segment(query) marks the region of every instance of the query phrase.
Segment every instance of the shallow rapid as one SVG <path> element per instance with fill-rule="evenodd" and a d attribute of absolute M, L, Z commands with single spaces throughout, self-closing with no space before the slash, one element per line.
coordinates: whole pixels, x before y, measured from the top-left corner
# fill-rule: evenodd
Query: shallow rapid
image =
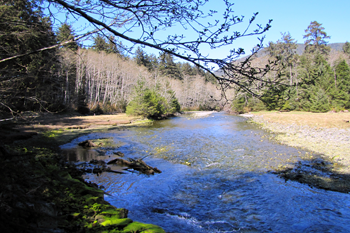
<path fill-rule="evenodd" d="M 111 195 L 104 196 L 107 201 L 119 208 L 129 209 L 129 216 L 132 220 L 160 225 L 167 232 L 337 232 L 350 232 L 350 195 L 313 188 L 293 181 L 286 181 L 269 172 L 281 166 L 296 163 L 304 157 L 317 156 L 305 151 L 281 145 L 269 139 L 270 135 L 251 124 L 241 117 L 216 113 L 203 118 L 194 118 L 184 116 L 156 122 L 152 126 L 129 128 L 123 131 L 117 130 L 83 136 L 61 147 L 65 149 L 75 147 L 80 141 L 111 136 L 119 148 L 107 148 L 107 155 L 101 155 L 91 150 L 87 152 L 80 151 L 69 160 L 89 160 L 96 157 L 108 160 L 108 156 L 117 151 L 123 152 L 126 158 L 143 158 L 149 165 L 158 167 L 163 173 L 149 176 L 132 173 L 125 174 L 103 173 L 98 176 L 91 174 L 84 175 L 86 179 L 105 187 L 105 191 Z"/>

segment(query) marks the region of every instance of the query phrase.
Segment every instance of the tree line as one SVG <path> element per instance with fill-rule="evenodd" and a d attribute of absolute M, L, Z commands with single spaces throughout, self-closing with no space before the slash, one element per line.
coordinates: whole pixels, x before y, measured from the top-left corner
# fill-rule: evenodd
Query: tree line
<path fill-rule="evenodd" d="M 224 103 L 216 79 L 206 71 L 187 62 L 175 62 L 174 56 L 166 52 L 161 52 L 158 56 L 146 54 L 139 46 L 133 56 L 124 52 L 113 35 L 105 36 L 100 32 L 93 35 L 93 45 L 89 48 L 85 48 L 75 41 L 54 48 L 30 54 L 31 51 L 69 41 L 76 37 L 70 24 L 63 23 L 57 31 L 53 31 L 51 19 L 44 16 L 40 7 L 35 1 L 14 0 L 5 2 L 0 9 L 0 23 L 1 27 L 0 42 L 0 60 L 20 54 L 29 54 L 25 56 L 5 61 L 0 63 L 1 78 L 0 83 L 1 92 L 0 101 L 0 111 L 3 116 L 15 116 L 27 111 L 49 111 L 58 112 L 70 109 L 76 109 L 82 113 L 125 112 L 152 117 L 158 117 L 164 114 L 170 114 L 180 110 L 180 105 L 185 109 L 210 109 L 221 108 Z M 137 106 L 143 106 L 141 111 L 137 110 Z M 145 109 L 146 104 L 150 109 Z M 142 99 L 145 103 L 141 104 Z"/>
<path fill-rule="evenodd" d="M 263 80 L 251 85 L 259 94 L 259 98 L 253 96 L 249 93 L 237 89 L 236 97 L 233 103 L 233 109 L 237 112 L 244 112 L 254 110 L 274 110 L 285 111 L 298 110 L 315 112 L 341 111 L 350 108 L 350 70 L 349 66 L 350 52 L 350 43 L 346 42 L 343 47 L 343 51 L 339 53 L 330 50 L 327 39 L 331 38 L 329 37 L 320 23 L 313 21 L 307 28 L 304 35 L 305 43 L 305 51 L 300 55 L 296 54 L 297 43 L 289 33 L 282 33 L 282 38 L 276 42 L 270 42 L 264 51 L 268 54 L 263 58 L 255 58 L 255 62 L 261 65 L 267 64 L 266 58 L 276 61 L 276 69 L 267 73 Z"/>
<path fill-rule="evenodd" d="M 109 56 L 119 55 L 125 63 L 136 60 L 129 54 L 139 46 L 151 48 L 160 52 L 158 57 L 146 54 L 137 61 L 139 66 L 146 67 L 147 76 L 162 77 L 176 88 L 175 92 L 179 102 L 186 108 L 212 108 L 213 105 L 222 106 L 225 101 L 214 101 L 228 98 L 224 92 L 211 90 L 217 88 L 225 91 L 235 85 L 248 90 L 240 75 L 249 80 L 260 80 L 260 75 L 266 74 L 270 68 L 255 68 L 250 66 L 250 55 L 243 64 L 236 65 L 233 60 L 245 53 L 244 49 L 232 47 L 235 41 L 248 36 L 258 36 L 258 46 L 252 50 L 253 55 L 262 50 L 263 35 L 271 26 L 272 20 L 268 20 L 266 24 L 256 23 L 257 12 L 247 19 L 233 11 L 234 3 L 229 0 L 223 0 L 215 3 L 222 6 L 220 12 L 204 8 L 208 1 L 197 0 L 189 1 L 177 0 L 173 1 L 161 0 L 105 1 L 47 0 L 2 0 L 0 7 L 0 73 L 0 88 L 2 94 L 0 98 L 0 110 L 2 115 L 17 115 L 24 111 L 30 110 L 41 111 L 55 111 L 71 107 L 86 111 L 97 103 L 111 103 L 117 100 L 123 103 L 132 101 L 128 98 L 129 88 L 136 85 L 139 75 L 132 83 L 122 83 L 132 79 L 117 77 L 122 82 L 101 81 L 102 76 L 117 75 L 115 71 L 96 73 L 96 67 L 81 58 L 89 59 L 91 56 L 100 57 L 92 52 L 83 49 L 79 43 L 83 39 L 94 36 L 95 43 L 91 50 L 100 54 L 104 52 Z M 203 46 L 213 49 L 226 47 L 229 53 L 226 57 L 218 59 L 202 53 Z M 57 31 L 53 29 L 62 19 L 63 14 L 67 21 L 74 19 L 74 24 L 64 26 Z M 174 26 L 193 32 L 188 38 L 179 30 L 168 30 Z M 225 78 L 216 74 L 213 67 L 219 67 L 225 74 Z M 80 34 L 70 33 L 79 27 Z M 235 30 L 236 25 L 241 25 L 241 32 Z M 174 59 L 186 61 L 182 63 L 174 62 Z M 126 96 L 120 99 L 113 97 L 118 95 Z M 125 109 L 121 103 L 116 108 Z M 117 91 L 117 86 L 124 89 Z M 74 52 L 66 52 L 67 48 Z"/>

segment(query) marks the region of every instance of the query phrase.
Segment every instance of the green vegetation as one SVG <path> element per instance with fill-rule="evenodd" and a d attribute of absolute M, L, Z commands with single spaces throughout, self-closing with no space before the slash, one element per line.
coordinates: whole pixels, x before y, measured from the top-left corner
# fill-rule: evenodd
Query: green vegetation
<path fill-rule="evenodd" d="M 162 88 L 159 83 L 153 88 L 145 87 L 145 81 L 139 80 L 137 85 L 134 90 L 134 97 L 128 105 L 125 112 L 129 115 L 140 116 L 157 119 L 163 116 L 173 114 L 180 111 L 181 109 L 177 99 L 176 99 L 174 91 L 170 90 L 168 85 Z M 162 92 L 165 88 L 166 92 Z"/>
<path fill-rule="evenodd" d="M 0 147 L 0 163 L 4 165 L 0 171 L 1 179 L 0 184 L 2 188 L 0 198 L 2 204 L 0 214 L 0 224 L 5 232 L 34 232 L 51 231 L 55 229 L 62 229 L 66 232 L 122 232 L 126 233 L 139 232 L 152 232 L 157 233 L 164 232 L 160 227 L 150 224 L 135 222 L 127 217 L 128 210 L 114 207 L 104 200 L 104 192 L 97 188 L 96 184 L 85 182 L 82 177 L 82 173 L 71 164 L 65 162 L 61 155 L 57 153 L 58 145 L 65 140 L 71 139 L 71 132 L 58 130 L 39 135 L 35 138 L 19 141 L 10 145 Z M 106 147 L 110 143 L 107 139 L 95 141 L 98 143 L 102 142 Z M 68 135 L 68 139 L 64 135 Z"/>
<path fill-rule="evenodd" d="M 322 26 L 317 21 L 313 21 L 305 31 L 305 51 L 300 55 L 296 54 L 297 44 L 290 34 L 282 34 L 282 38 L 275 43 L 270 42 L 266 50 L 269 57 L 276 60 L 274 68 L 265 77 L 266 82 L 261 82 L 257 85 L 260 93 L 260 99 L 264 104 L 266 110 L 292 111 L 292 110 L 314 112 L 342 111 L 350 108 L 350 76 L 349 59 L 347 59 L 348 43 L 344 44 L 343 53 L 338 54 L 336 58 L 330 55 L 330 47 L 328 47 L 326 39 L 329 37 Z M 263 110 L 261 103 L 257 98 L 238 90 L 237 96 L 233 103 L 233 110 L 240 113 L 243 112 Z M 332 57 L 332 66 L 330 61 Z"/>

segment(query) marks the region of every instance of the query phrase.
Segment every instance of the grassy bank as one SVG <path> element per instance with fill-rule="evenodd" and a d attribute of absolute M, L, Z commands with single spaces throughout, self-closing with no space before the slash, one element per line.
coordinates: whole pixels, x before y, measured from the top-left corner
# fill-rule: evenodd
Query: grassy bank
<path fill-rule="evenodd" d="M 265 111 L 259 112 L 251 112 L 256 116 L 262 116 L 268 121 L 274 123 L 278 123 L 284 125 L 292 125 L 307 126 L 315 128 L 329 128 L 346 129 L 350 129 L 350 112 L 328 113 L 321 113 L 299 112 L 295 111 L 289 112 Z"/>
<path fill-rule="evenodd" d="M 264 129 L 269 131 L 275 134 L 274 139 L 283 144 L 311 151 L 314 155 L 307 159 L 303 158 L 301 162 L 297 164 L 287 165 L 277 172 L 282 176 L 288 179 L 292 179 L 318 187 L 343 192 L 350 192 L 350 122 L 350 113 L 318 113 L 296 112 L 254 112 L 251 121 L 257 124 Z"/>
<path fill-rule="evenodd" d="M 130 232 L 164 232 L 160 227 L 150 224 L 135 222 L 127 217 L 128 210 L 115 208 L 104 200 L 105 193 L 94 184 L 85 182 L 82 178 L 82 174 L 73 166 L 65 162 L 60 155 L 58 146 L 86 133 L 106 130 L 113 127 L 128 127 L 137 125 L 148 121 L 138 121 L 125 115 L 114 116 L 66 116 L 60 117 L 54 116 L 32 119 L 31 123 L 1 125 L 1 133 L 7 136 L 1 139 L 7 142 L 0 147 L 0 162 L 2 166 L 0 172 L 2 178 L 0 182 L 2 189 L 0 193 L 1 213 L 0 224 L 3 232 Z M 13 140 L 17 138 L 22 140 Z"/>

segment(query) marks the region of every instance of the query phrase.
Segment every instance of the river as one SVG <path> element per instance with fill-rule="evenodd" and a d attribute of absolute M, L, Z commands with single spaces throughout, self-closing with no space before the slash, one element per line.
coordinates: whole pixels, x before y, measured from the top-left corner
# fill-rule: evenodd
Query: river
<path fill-rule="evenodd" d="M 243 117 L 227 115 L 223 113 L 215 113 L 204 118 L 193 118 L 186 115 L 156 122 L 151 126 L 112 130 L 105 133 L 95 133 L 75 139 L 70 143 L 62 146 L 63 149 L 73 148 L 79 142 L 89 139 L 112 137 L 118 148 L 107 148 L 107 154 L 102 156 L 91 152 L 77 152 L 75 156 L 70 155 L 70 160 L 88 160 L 94 157 L 108 160 L 117 151 L 123 152 L 126 158 L 136 158 L 145 157 L 145 162 L 160 169 L 162 173 L 150 176 L 133 173 L 123 174 L 103 173 L 98 176 L 86 173 L 85 179 L 104 186 L 107 193 L 105 199 L 117 208 L 125 208 L 129 210 L 128 217 L 134 220 L 159 225 L 167 232 L 273 232 L 350 232 L 350 196 L 347 194 L 313 188 L 293 181 L 287 181 L 268 171 L 286 164 L 294 164 L 306 156 L 314 156 L 310 152 L 278 144 L 270 139 L 270 134 L 249 123 Z"/>

